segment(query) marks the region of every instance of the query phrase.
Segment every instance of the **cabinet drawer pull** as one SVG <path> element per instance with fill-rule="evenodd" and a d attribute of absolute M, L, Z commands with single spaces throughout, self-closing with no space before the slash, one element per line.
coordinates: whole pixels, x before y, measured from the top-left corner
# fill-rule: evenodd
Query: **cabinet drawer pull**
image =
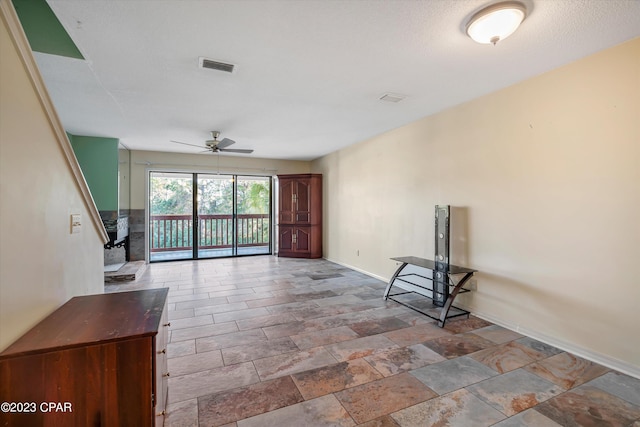
<path fill-rule="evenodd" d="M 166 411 L 164 410 L 158 414 L 156 415 L 159 416 L 164 416 L 166 415 Z"/>
<path fill-rule="evenodd" d="M 166 349 L 162 349 L 162 350 L 157 353 L 159 354 L 166 354 Z"/>
<path fill-rule="evenodd" d="M 163 375 L 164 376 L 169 377 L 170 375 L 170 373 L 168 372 Z"/>
<path fill-rule="evenodd" d="M 162 326 L 169 327 L 171 326 L 171 323 L 169 322 L 165 324 Z"/>

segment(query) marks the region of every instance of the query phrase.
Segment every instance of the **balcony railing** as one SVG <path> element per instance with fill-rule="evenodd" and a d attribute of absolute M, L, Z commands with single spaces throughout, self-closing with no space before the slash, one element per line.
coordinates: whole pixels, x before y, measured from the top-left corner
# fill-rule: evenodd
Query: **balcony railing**
<path fill-rule="evenodd" d="M 185 250 L 193 248 L 193 219 L 191 215 L 150 215 L 150 230 L 151 234 L 150 251 L 155 252 Z M 229 214 L 216 214 L 212 215 L 198 215 L 199 224 L 198 241 L 199 249 L 215 249 L 232 247 L 233 241 L 234 224 L 233 215 Z M 237 224 L 237 247 L 264 246 L 269 244 L 269 231 L 270 223 L 268 214 L 237 214 L 236 218 Z"/>

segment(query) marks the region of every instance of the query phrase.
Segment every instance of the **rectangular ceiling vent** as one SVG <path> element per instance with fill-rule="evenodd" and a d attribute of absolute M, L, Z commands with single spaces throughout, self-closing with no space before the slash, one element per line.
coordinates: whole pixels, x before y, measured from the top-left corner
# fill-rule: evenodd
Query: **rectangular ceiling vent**
<path fill-rule="evenodd" d="M 404 95 L 393 93 L 387 93 L 385 94 L 379 98 L 380 100 L 388 102 L 397 103 L 401 101 L 407 97 Z"/>
<path fill-rule="evenodd" d="M 221 62 L 209 59 L 203 57 L 199 57 L 199 68 L 210 69 L 231 73 L 232 73 L 234 69 L 235 65 Z"/>

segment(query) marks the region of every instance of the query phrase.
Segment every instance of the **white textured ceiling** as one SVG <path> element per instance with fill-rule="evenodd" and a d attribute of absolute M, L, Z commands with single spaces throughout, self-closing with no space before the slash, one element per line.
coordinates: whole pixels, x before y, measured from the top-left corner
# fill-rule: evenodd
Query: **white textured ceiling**
<path fill-rule="evenodd" d="M 530 13 L 518 32 L 496 46 L 475 44 L 464 33 L 464 24 L 476 10 L 495 1 L 473 0 L 335 0 L 166 0 L 48 0 L 49 4 L 82 53 L 86 61 L 36 53 L 37 60 L 65 128 L 72 134 L 115 137 L 131 149 L 198 153 L 198 149 L 169 142 L 175 140 L 198 144 L 208 138 L 210 129 L 238 142 L 233 148 L 254 148 L 252 157 L 309 160 L 539 74 L 640 35 L 640 0 L 523 0 Z M 200 56 L 237 65 L 233 74 L 197 68 Z M 388 92 L 407 95 L 399 104 L 380 101 L 379 97 Z"/>

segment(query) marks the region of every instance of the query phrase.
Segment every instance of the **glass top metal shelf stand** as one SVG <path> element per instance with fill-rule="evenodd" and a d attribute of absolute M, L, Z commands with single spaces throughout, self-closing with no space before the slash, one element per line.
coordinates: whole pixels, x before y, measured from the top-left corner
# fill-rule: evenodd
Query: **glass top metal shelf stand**
<path fill-rule="evenodd" d="M 469 312 L 453 305 L 456 296 L 461 293 L 469 292 L 471 290 L 464 287 L 477 270 L 472 269 L 412 256 L 391 258 L 401 264 L 390 280 L 385 290 L 384 299 L 389 299 L 423 314 L 437 321 L 439 327 L 443 327 L 447 319 L 460 316 L 468 316 Z M 414 266 L 430 271 L 432 276 L 421 274 L 421 270 L 409 267 Z"/>

